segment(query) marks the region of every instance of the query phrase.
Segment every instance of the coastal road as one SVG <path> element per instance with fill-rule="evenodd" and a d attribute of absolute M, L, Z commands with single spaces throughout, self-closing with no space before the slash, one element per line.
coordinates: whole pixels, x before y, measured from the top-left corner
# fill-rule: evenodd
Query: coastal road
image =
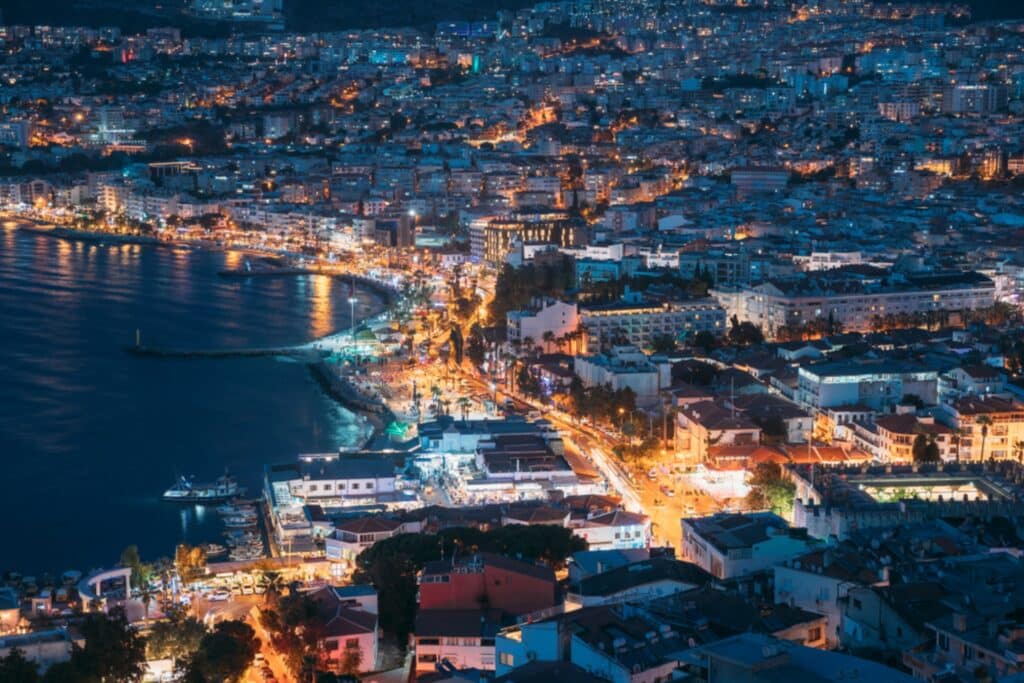
<path fill-rule="evenodd" d="M 192 613 L 210 628 L 220 621 L 233 620 L 243 621 L 253 628 L 261 644 L 261 650 L 274 675 L 274 679 L 280 683 L 291 683 L 295 681 L 280 655 L 270 644 L 270 636 L 258 621 L 258 609 L 263 603 L 264 597 L 255 595 L 236 596 L 224 601 L 212 601 L 197 596 L 192 603 Z M 246 672 L 244 679 L 245 683 L 264 683 L 266 680 L 257 667 L 253 666 Z"/>

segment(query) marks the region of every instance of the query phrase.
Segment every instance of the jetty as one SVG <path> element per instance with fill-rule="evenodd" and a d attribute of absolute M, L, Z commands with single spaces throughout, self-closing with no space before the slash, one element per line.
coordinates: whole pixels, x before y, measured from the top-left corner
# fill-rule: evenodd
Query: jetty
<path fill-rule="evenodd" d="M 295 346 L 264 348 L 212 349 L 180 349 L 153 347 L 138 345 L 127 346 L 123 349 L 129 354 L 142 357 L 178 358 L 208 358 L 215 359 L 278 356 L 289 357 L 308 362 L 316 361 L 327 355 L 327 351 L 319 349 L 307 344 Z"/>

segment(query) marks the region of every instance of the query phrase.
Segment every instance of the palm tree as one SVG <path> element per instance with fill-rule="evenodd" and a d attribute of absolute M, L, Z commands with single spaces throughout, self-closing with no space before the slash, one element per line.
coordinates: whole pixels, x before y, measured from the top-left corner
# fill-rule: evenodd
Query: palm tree
<path fill-rule="evenodd" d="M 955 447 L 955 455 L 956 463 L 959 464 L 961 459 L 961 445 L 964 438 L 971 435 L 971 430 L 964 428 L 956 429 L 952 436 L 952 441 Z"/>
<path fill-rule="evenodd" d="M 461 412 L 463 421 L 468 420 L 469 411 L 471 406 L 471 402 L 469 398 L 465 396 L 461 396 L 457 402 Z"/>
<path fill-rule="evenodd" d="M 441 388 L 437 385 L 433 385 L 431 388 L 431 392 L 435 414 L 440 414 L 441 399 L 442 393 Z"/>
<path fill-rule="evenodd" d="M 981 425 L 981 447 L 980 458 L 983 462 L 985 459 L 985 450 L 987 438 L 992 421 L 991 417 L 987 415 L 980 415 L 975 419 L 976 424 Z"/>
<path fill-rule="evenodd" d="M 535 342 L 533 338 L 529 336 L 522 339 L 522 344 L 525 348 L 528 355 L 532 353 L 532 351 L 535 345 Z"/>
<path fill-rule="evenodd" d="M 556 338 L 554 332 L 550 330 L 545 330 L 542 336 L 544 347 L 544 352 L 549 353 L 550 345 L 554 343 Z"/>
<path fill-rule="evenodd" d="M 154 598 L 159 594 L 155 591 L 154 591 L 148 581 L 143 584 L 139 590 L 140 594 L 140 598 L 143 604 L 144 610 L 144 621 L 148 621 L 149 617 L 150 606 Z"/>
<path fill-rule="evenodd" d="M 263 575 L 266 581 L 266 589 L 264 597 L 264 601 L 269 605 L 275 604 L 281 593 L 284 583 L 282 575 L 276 571 L 265 571 Z"/>

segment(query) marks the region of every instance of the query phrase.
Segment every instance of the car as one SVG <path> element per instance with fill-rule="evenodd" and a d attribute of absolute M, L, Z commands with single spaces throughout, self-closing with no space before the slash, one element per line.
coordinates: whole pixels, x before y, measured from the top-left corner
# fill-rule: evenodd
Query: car
<path fill-rule="evenodd" d="M 261 652 L 257 652 L 254 657 L 253 662 L 256 667 L 261 667 L 265 664 L 266 660 L 264 654 Z"/>
<path fill-rule="evenodd" d="M 653 481 L 657 479 L 657 472 L 656 470 L 652 468 L 652 469 L 648 471 L 647 476 L 649 480 Z"/>
<path fill-rule="evenodd" d="M 674 497 L 674 491 L 670 487 L 666 485 L 661 485 L 660 489 L 663 494 L 668 497 Z"/>
<path fill-rule="evenodd" d="M 231 596 L 231 592 L 224 590 L 220 590 L 209 593 L 208 600 L 215 602 L 221 601 L 225 601 L 229 600 Z"/>

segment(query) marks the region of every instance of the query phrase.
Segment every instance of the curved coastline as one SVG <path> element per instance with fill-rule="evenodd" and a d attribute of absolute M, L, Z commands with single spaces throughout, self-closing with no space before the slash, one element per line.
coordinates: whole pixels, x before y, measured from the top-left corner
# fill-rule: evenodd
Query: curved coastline
<path fill-rule="evenodd" d="M 263 356 L 282 356 L 294 357 L 304 362 L 323 393 L 368 422 L 373 429 L 363 444 L 371 443 L 382 433 L 391 410 L 371 404 L 346 381 L 328 369 L 323 358 L 325 352 L 317 350 L 317 343 L 345 332 L 341 329 L 335 329 L 327 334 L 293 345 L 262 348 L 225 349 L 177 349 L 138 345 L 122 348 L 129 355 L 157 358 L 207 358 L 211 359 L 244 358 Z M 90 243 L 135 244 L 143 246 L 234 251 L 259 257 L 279 257 L 292 255 L 274 251 L 187 240 L 177 241 L 162 240 L 156 237 L 137 235 L 125 235 L 78 229 L 42 223 L 32 219 L 16 218 L 16 229 L 45 237 Z M 374 295 L 376 305 L 365 319 L 376 317 L 384 312 L 398 294 L 397 290 L 382 282 L 354 273 L 323 272 L 315 268 L 283 268 L 279 271 L 262 271 L 252 272 L 224 270 L 217 274 L 226 277 L 250 278 L 271 277 L 297 277 L 307 275 L 324 275 L 338 280 L 349 281 Z"/>

